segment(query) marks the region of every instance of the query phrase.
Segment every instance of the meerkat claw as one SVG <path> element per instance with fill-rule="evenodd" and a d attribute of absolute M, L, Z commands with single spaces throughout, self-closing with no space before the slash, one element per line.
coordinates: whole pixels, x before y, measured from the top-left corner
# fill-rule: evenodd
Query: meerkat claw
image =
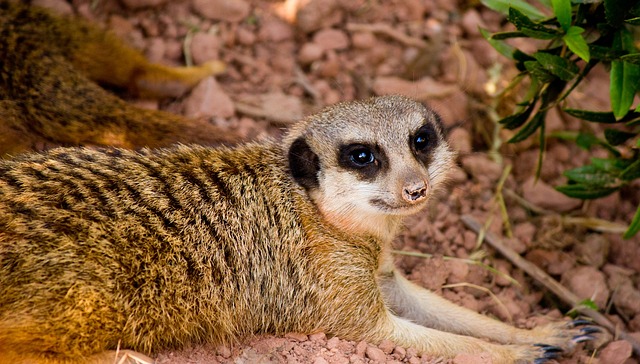
<path fill-rule="evenodd" d="M 598 327 L 592 326 L 588 326 L 580 329 L 581 332 L 587 335 L 594 333 L 601 333 L 602 331 L 602 329 Z"/>
<path fill-rule="evenodd" d="M 572 341 L 576 344 L 588 341 L 592 341 L 596 339 L 595 338 L 594 336 L 585 334 L 586 335 L 580 335 L 573 337 Z"/>
<path fill-rule="evenodd" d="M 569 323 L 569 327 L 573 328 L 581 326 L 592 325 L 593 325 L 593 322 L 589 320 L 579 318 L 581 319 L 576 319 L 570 322 Z"/>

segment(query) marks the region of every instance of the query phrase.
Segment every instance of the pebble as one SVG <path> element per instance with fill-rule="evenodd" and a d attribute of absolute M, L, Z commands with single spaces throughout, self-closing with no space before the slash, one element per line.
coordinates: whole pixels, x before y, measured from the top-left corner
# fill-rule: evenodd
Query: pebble
<path fill-rule="evenodd" d="M 189 117 L 200 117 L 204 116 L 209 117 L 229 118 L 235 114 L 235 107 L 233 102 L 213 77 L 208 77 L 195 86 L 187 98 L 183 102 L 184 113 Z"/>
<path fill-rule="evenodd" d="M 324 29 L 319 31 L 315 34 L 313 38 L 313 42 L 320 46 L 324 51 L 333 50 L 340 50 L 345 49 L 349 47 L 349 39 L 345 32 L 341 30 L 335 29 Z"/>
<path fill-rule="evenodd" d="M 462 167 L 475 178 L 481 181 L 486 181 L 490 182 L 497 181 L 501 175 L 502 171 L 501 167 L 497 163 L 492 160 L 485 154 L 476 153 L 464 156 L 461 158 Z"/>
<path fill-rule="evenodd" d="M 605 307 L 610 294 L 609 288 L 607 286 L 604 273 L 591 266 L 580 266 L 569 270 L 562 275 L 561 283 L 565 285 L 569 290 L 577 295 L 581 299 L 592 299 L 599 308 L 603 308 Z"/>
<path fill-rule="evenodd" d="M 396 346 L 392 341 L 388 340 L 383 340 L 378 346 L 383 352 L 387 354 L 391 354 Z"/>
<path fill-rule="evenodd" d="M 272 42 L 280 42 L 293 39 L 294 35 L 293 29 L 289 24 L 282 21 L 278 19 L 272 18 L 267 18 L 262 24 L 258 33 L 258 37 L 261 41 Z"/>
<path fill-rule="evenodd" d="M 522 186 L 523 196 L 526 200 L 535 205 L 542 208 L 552 210 L 558 212 L 567 212 L 575 209 L 581 206 L 582 202 L 577 199 L 571 198 L 557 191 L 545 182 L 541 180 L 536 181 L 534 176 L 531 176 Z"/>
<path fill-rule="evenodd" d="M 464 31 L 468 34 L 472 36 L 479 36 L 480 34 L 479 28 L 486 28 L 478 12 L 474 9 L 469 9 L 471 10 L 466 11 L 463 16 L 461 20 L 461 24 Z"/>
<path fill-rule="evenodd" d="M 328 361 L 322 357 L 316 357 L 313 362 L 313 364 L 328 364 Z"/>
<path fill-rule="evenodd" d="M 619 341 L 614 341 L 608 344 L 605 348 L 600 351 L 599 358 L 599 363 L 616 364 L 623 364 L 627 359 L 631 357 L 632 353 L 632 348 L 631 344 L 627 341 L 623 340 L 617 340 Z"/>
<path fill-rule="evenodd" d="M 396 346 L 393 351 L 394 354 L 401 360 L 405 358 L 407 353 L 405 348 L 398 346 Z"/>
<path fill-rule="evenodd" d="M 218 35 L 205 32 L 197 32 L 193 37 L 191 43 L 191 53 L 194 64 L 198 65 L 208 61 L 215 60 L 220 58 L 220 53 L 221 41 Z"/>
<path fill-rule="evenodd" d="M 229 347 L 222 345 L 217 348 L 217 353 L 224 358 L 228 358 L 231 357 L 232 353 Z"/>
<path fill-rule="evenodd" d="M 357 32 L 352 35 L 351 40 L 352 43 L 355 48 L 364 49 L 368 49 L 373 48 L 376 44 L 376 37 L 370 32 Z"/>
<path fill-rule="evenodd" d="M 317 44 L 311 42 L 309 43 L 305 43 L 300 49 L 298 55 L 298 59 L 300 63 L 305 64 L 310 64 L 322 58 L 323 52 L 323 48 Z"/>
<path fill-rule="evenodd" d="M 236 32 L 236 36 L 239 43 L 243 45 L 251 45 L 255 43 L 257 38 L 254 32 L 251 31 L 243 27 L 239 27 Z"/>
<path fill-rule="evenodd" d="M 195 11 L 204 17 L 213 20 L 217 20 L 231 22 L 239 22 L 249 15 L 250 7 L 246 1 L 242 0 L 193 0 L 193 7 Z"/>
<path fill-rule="evenodd" d="M 326 334 L 323 332 L 320 332 L 316 333 L 309 335 L 309 339 L 312 341 L 317 341 L 315 342 L 321 341 L 325 341 L 326 339 Z"/>
<path fill-rule="evenodd" d="M 367 346 L 366 351 L 366 357 L 370 359 L 379 362 L 385 362 L 386 360 L 386 354 L 380 349 L 374 346 Z"/>
<path fill-rule="evenodd" d="M 454 357 L 453 362 L 455 364 L 491 364 L 492 361 L 488 353 L 473 354 L 469 354 L 463 353 L 465 354 L 459 354 Z"/>
<path fill-rule="evenodd" d="M 326 346 L 329 350 L 337 348 L 338 345 L 340 341 L 341 340 L 337 337 L 332 337 L 332 338 L 328 340 Z"/>
<path fill-rule="evenodd" d="M 148 38 L 145 53 L 147 59 L 152 62 L 159 62 L 163 60 L 166 52 L 166 44 L 163 38 L 157 37 Z"/>
<path fill-rule="evenodd" d="M 297 20 L 297 27 L 305 33 L 309 33 L 338 23 L 341 21 L 341 17 L 338 11 L 337 11 L 340 6 L 339 0 L 314 0 L 310 1 L 298 11 L 296 16 Z M 335 13 L 339 16 L 334 16 Z"/>
<path fill-rule="evenodd" d="M 356 346 L 355 350 L 357 355 L 360 357 L 364 357 L 366 350 L 368 346 L 367 342 L 363 341 L 360 341 Z"/>

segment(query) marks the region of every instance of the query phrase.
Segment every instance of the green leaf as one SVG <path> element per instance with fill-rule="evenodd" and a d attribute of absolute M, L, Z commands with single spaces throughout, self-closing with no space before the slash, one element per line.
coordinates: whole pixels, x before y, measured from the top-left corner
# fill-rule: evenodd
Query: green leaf
<path fill-rule="evenodd" d="M 630 165 L 625 169 L 624 169 L 620 175 L 620 178 L 626 181 L 630 181 L 640 177 L 640 159 L 638 159 Z"/>
<path fill-rule="evenodd" d="M 533 6 L 522 0 L 481 0 L 482 4 L 493 10 L 501 13 L 508 16 L 510 8 L 514 8 L 518 10 L 524 14 L 528 17 L 535 20 L 542 19 L 545 15 Z"/>
<path fill-rule="evenodd" d="M 626 23 L 633 25 L 640 25 L 640 17 L 636 17 L 634 18 L 633 18 L 625 20 Z"/>
<path fill-rule="evenodd" d="M 571 7 L 571 0 L 551 0 L 552 7 L 555 15 L 562 28 L 566 31 L 570 28 L 571 24 L 571 14 L 572 16 Z"/>
<path fill-rule="evenodd" d="M 624 143 L 631 138 L 637 135 L 636 133 L 631 133 L 615 129 L 606 128 L 604 132 L 605 138 L 609 144 L 615 146 L 620 145 Z"/>
<path fill-rule="evenodd" d="M 508 19 L 511 23 L 515 25 L 518 30 L 526 34 L 527 36 L 538 39 L 554 39 L 561 35 L 560 31 L 556 29 L 546 27 L 533 21 L 519 10 L 512 7 L 509 8 Z"/>
<path fill-rule="evenodd" d="M 610 98 L 612 110 L 616 120 L 622 119 L 629 111 L 632 105 L 636 90 L 640 81 L 640 66 L 622 61 L 612 61 L 610 73 Z"/>
<path fill-rule="evenodd" d="M 604 61 L 611 61 L 617 59 L 626 54 L 624 51 L 607 47 L 592 44 L 588 44 L 589 51 L 591 58 L 593 58 Z"/>
<path fill-rule="evenodd" d="M 584 29 L 580 27 L 575 26 L 571 26 L 563 37 L 563 40 L 567 46 L 571 51 L 577 55 L 586 62 L 589 62 L 590 56 L 589 46 L 586 41 L 582 35 Z"/>
<path fill-rule="evenodd" d="M 621 171 L 627 168 L 633 161 L 627 159 L 609 158 L 599 158 L 591 157 L 591 165 L 595 168 L 601 171 L 606 172 L 610 174 L 614 174 L 619 175 Z"/>
<path fill-rule="evenodd" d="M 552 74 L 565 81 L 569 81 L 574 78 L 575 78 L 579 71 L 579 67 L 572 62 L 562 57 L 547 53 L 543 52 L 536 52 L 534 56 L 544 69 Z"/>
<path fill-rule="evenodd" d="M 579 134 L 576 140 L 576 144 L 580 147 L 586 150 L 589 150 L 592 146 L 596 146 L 601 144 L 601 142 L 595 135 L 588 133 L 579 133 Z"/>
<path fill-rule="evenodd" d="M 632 54 L 627 54 L 620 57 L 620 60 L 626 62 L 637 65 L 640 65 L 640 53 L 630 53 Z"/>
<path fill-rule="evenodd" d="M 535 132 L 537 129 L 541 127 L 544 122 L 545 113 L 537 113 L 531 120 L 510 139 L 507 141 L 510 143 L 515 143 L 524 140 Z"/>
<path fill-rule="evenodd" d="M 563 109 L 566 113 L 570 115 L 587 121 L 600 123 L 607 124 L 611 124 L 627 122 L 635 120 L 640 118 L 640 111 L 635 111 L 629 110 L 625 117 L 617 121 L 613 113 L 614 112 L 599 112 L 576 109 Z"/>
<path fill-rule="evenodd" d="M 632 237 L 640 231 L 640 206 L 638 206 L 638 208 L 627 230 L 623 235 L 623 239 L 628 239 Z"/>
<path fill-rule="evenodd" d="M 518 31 L 512 31 L 508 32 L 500 32 L 494 33 L 491 35 L 491 39 L 498 40 L 510 39 L 513 38 L 525 37 L 527 36 L 523 33 Z"/>
<path fill-rule="evenodd" d="M 487 30 L 480 28 L 480 31 L 482 35 L 494 49 L 504 56 L 512 60 L 514 57 L 513 55 L 515 48 L 507 43 L 494 38 L 494 35 L 491 35 Z"/>
<path fill-rule="evenodd" d="M 610 174 L 592 165 L 587 165 L 565 171 L 563 174 L 570 180 L 576 183 L 592 186 L 601 187 L 610 187 L 617 182 L 616 178 Z"/>
<path fill-rule="evenodd" d="M 558 186 L 554 188 L 564 194 L 570 197 L 582 199 L 594 199 L 604 197 L 616 191 L 620 187 L 595 187 L 590 185 L 578 184 L 571 184 L 569 185 Z"/>
<path fill-rule="evenodd" d="M 511 130 L 519 127 L 523 125 L 529 118 L 532 112 L 535 107 L 535 99 L 524 111 L 511 115 L 500 120 L 499 123 L 503 125 L 504 128 Z"/>
<path fill-rule="evenodd" d="M 529 74 L 539 82 L 542 83 L 548 83 L 554 80 L 556 77 L 549 72 L 537 61 L 525 61 L 524 65 Z"/>

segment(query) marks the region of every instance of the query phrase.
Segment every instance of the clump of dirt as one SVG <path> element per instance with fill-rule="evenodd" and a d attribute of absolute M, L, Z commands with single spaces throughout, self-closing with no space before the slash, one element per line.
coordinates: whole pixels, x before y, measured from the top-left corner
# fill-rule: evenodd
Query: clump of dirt
<path fill-rule="evenodd" d="M 429 210 L 407 222 L 406 231 L 397 239 L 398 265 L 409 278 L 459 304 L 524 328 L 560 318 L 569 308 L 479 239 L 461 222 L 461 215 L 472 215 L 514 250 L 552 275 L 582 299 L 592 299 L 616 325 L 640 339 L 640 237 L 624 241 L 618 232 L 593 231 L 583 218 L 599 218 L 627 225 L 640 201 L 637 184 L 612 196 L 587 203 L 565 197 L 551 187 L 563 182 L 562 171 L 583 164 L 590 156 L 575 146 L 550 138 L 540 180 L 533 178 L 538 152 L 533 141 L 500 147 L 501 158 L 486 152 L 493 141 L 489 107 L 503 113 L 511 104 L 493 105 L 491 96 L 518 73 L 479 35 L 479 26 L 494 31 L 504 28 L 504 17 L 473 2 L 440 0 L 345 0 L 268 1 L 264 0 L 71 0 L 33 0 L 62 13 L 73 13 L 105 25 L 157 62 L 176 65 L 187 63 L 200 64 L 216 58 L 228 63 L 227 74 L 207 80 L 182 99 L 138 103 L 145 107 L 158 108 L 191 116 L 202 116 L 247 140 L 279 135 L 284 127 L 325 105 L 375 95 L 400 93 L 431 104 L 442 116 L 453 146 L 460 154 L 459 167 L 453 170 L 449 193 L 442 194 Z M 357 343 L 315 332 L 311 335 L 291 334 L 281 337 L 258 337 L 230 346 L 192 348 L 160 354 L 158 363 L 228 362 L 350 363 L 405 362 L 412 363 L 488 363 L 482 355 L 462 355 L 452 360 L 420 357 L 414 349 L 398 347 L 387 341 L 377 345 Z M 600 352 L 600 360 L 592 358 L 582 349 L 560 363 L 638 363 L 627 341 L 614 341 Z M 608 109 L 607 74 L 598 70 L 569 102 L 573 105 L 589 103 L 589 109 Z M 551 110 L 546 130 L 579 130 L 579 121 Z M 471 259 L 497 269 L 498 275 L 479 265 L 449 258 Z M 510 169 L 498 194 L 498 184 L 508 165 Z M 500 135 L 505 141 L 511 132 L 503 130 Z M 524 50 L 532 47 L 521 42 L 516 44 Z M 431 254 L 418 258 L 410 253 Z"/>

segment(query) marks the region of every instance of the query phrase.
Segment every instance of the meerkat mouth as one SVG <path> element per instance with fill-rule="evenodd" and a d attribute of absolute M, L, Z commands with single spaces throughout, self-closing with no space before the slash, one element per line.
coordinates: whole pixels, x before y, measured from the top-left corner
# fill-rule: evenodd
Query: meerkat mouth
<path fill-rule="evenodd" d="M 420 210 L 424 207 L 426 201 L 415 204 L 391 204 L 381 199 L 372 199 L 370 203 L 377 208 L 391 214 L 406 215 L 412 214 Z"/>

